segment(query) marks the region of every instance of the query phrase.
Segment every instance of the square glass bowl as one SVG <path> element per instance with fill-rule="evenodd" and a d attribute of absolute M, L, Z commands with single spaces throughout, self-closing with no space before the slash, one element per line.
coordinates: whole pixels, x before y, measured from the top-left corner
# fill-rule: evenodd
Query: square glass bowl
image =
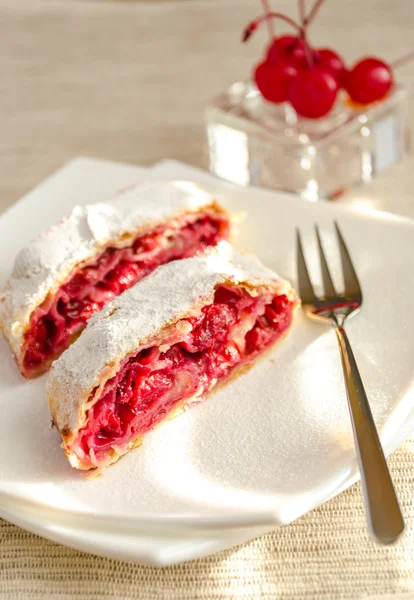
<path fill-rule="evenodd" d="M 364 107 L 352 104 L 344 92 L 340 93 L 334 108 L 327 116 L 313 120 L 299 117 L 289 103 L 276 105 L 265 101 L 255 85 L 250 82 L 238 82 L 213 98 L 205 112 L 205 121 L 208 143 L 208 161 L 210 170 L 221 178 L 245 186 L 254 185 L 296 193 L 307 200 L 334 199 L 350 187 L 370 180 L 384 169 L 402 158 L 408 148 L 408 133 L 406 123 L 407 91 L 401 86 L 397 86 L 385 99 Z"/>

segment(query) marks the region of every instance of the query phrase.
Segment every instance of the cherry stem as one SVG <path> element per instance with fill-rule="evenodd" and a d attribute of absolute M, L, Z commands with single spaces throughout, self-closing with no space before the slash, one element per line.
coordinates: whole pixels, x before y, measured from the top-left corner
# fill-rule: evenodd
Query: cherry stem
<path fill-rule="evenodd" d="M 308 25 L 312 22 L 320 8 L 324 1 L 325 0 L 316 0 L 310 12 L 304 21 L 304 26 Z"/>
<path fill-rule="evenodd" d="M 305 0 L 299 0 L 299 16 L 301 24 L 302 29 L 301 36 L 303 41 L 305 53 L 305 57 L 309 68 L 313 66 L 313 54 L 311 51 L 309 44 L 307 40 L 307 28 L 306 17 L 305 4 Z"/>
<path fill-rule="evenodd" d="M 409 53 L 397 59 L 390 63 L 390 67 L 393 69 L 398 68 L 404 65 L 414 59 L 414 50 Z"/>
<path fill-rule="evenodd" d="M 268 0 L 262 0 L 262 5 L 267 18 L 267 23 L 269 35 L 272 40 L 275 36 L 275 33 L 274 24 L 272 20 L 269 16 L 271 12 L 270 6 Z"/>
<path fill-rule="evenodd" d="M 308 67 L 312 67 L 314 63 L 314 61 L 313 54 L 307 41 L 305 33 L 304 32 L 303 39 L 304 47 L 306 60 L 308 65 Z"/>
<path fill-rule="evenodd" d="M 299 0 L 299 16 L 302 28 L 303 27 L 305 26 L 306 15 L 305 12 L 305 0 Z"/>
<path fill-rule="evenodd" d="M 306 25 L 303 27 L 289 17 L 281 13 L 275 12 L 271 12 L 260 16 L 250 22 L 243 32 L 242 41 L 246 42 L 261 23 L 270 19 L 271 18 L 276 18 L 285 21 L 297 30 L 300 38 L 303 40 L 305 51 L 306 60 L 309 67 L 313 67 L 313 56 L 309 45 L 306 38 Z"/>
<path fill-rule="evenodd" d="M 250 38 L 252 34 L 263 21 L 267 21 L 271 18 L 276 18 L 282 20 L 286 22 L 296 29 L 301 36 L 303 34 L 303 30 L 293 19 L 281 13 L 270 12 L 257 18 L 250 22 L 243 32 L 242 41 L 245 42 Z"/>

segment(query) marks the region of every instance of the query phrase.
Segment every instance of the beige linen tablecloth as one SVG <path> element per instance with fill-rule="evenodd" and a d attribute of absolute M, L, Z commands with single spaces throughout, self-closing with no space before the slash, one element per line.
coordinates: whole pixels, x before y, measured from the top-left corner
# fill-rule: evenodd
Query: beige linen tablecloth
<path fill-rule="evenodd" d="M 259 0 L 183 0 L 135 2 L 112 2 L 85 0 L 1 0 L 0 5 L 0 158 L 0 210 L 4 209 L 73 155 L 85 154 L 146 165 L 165 157 L 174 157 L 197 165 L 201 164 L 203 135 L 202 112 L 207 98 L 236 79 L 246 77 L 250 65 L 257 59 L 264 40 L 264 32 L 246 46 L 239 45 L 240 32 L 246 21 L 260 12 Z M 407 534 L 396 547 L 378 547 L 368 539 L 359 484 L 298 521 L 239 548 L 184 565 L 160 570 L 125 564 L 84 554 L 36 537 L 8 523 L 0 521 L 0 598 L 55 598 L 128 598 L 178 600 L 233 598 L 336 599 L 407 597 L 414 591 L 414 439 L 409 440 L 391 457 L 390 464 L 407 523 Z M 350 60 L 364 54 L 377 53 L 390 60 L 413 48 L 414 8 L 413 0 L 329 0 L 314 26 L 314 42 L 336 47 Z M 412 157 L 388 171 L 373 184 L 348 194 L 347 203 L 357 199 L 362 204 L 414 216 L 414 173 Z M 399 73 L 401 81 L 414 80 L 414 63 Z M 296 3 L 292 0 L 275 1 L 275 8 L 293 10 Z M 409 119 L 414 127 L 413 110 Z"/>

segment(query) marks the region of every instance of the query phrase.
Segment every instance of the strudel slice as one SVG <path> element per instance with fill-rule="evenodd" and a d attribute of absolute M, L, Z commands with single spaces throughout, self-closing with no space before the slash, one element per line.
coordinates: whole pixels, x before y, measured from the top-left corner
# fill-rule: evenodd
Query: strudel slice
<path fill-rule="evenodd" d="M 52 362 L 67 348 L 85 326 L 88 319 L 108 302 L 147 275 L 157 267 L 172 260 L 190 257 L 229 236 L 229 216 L 211 195 L 192 183 L 176 181 L 138 184 L 121 191 L 111 201 L 75 208 L 69 217 L 64 219 L 32 242 L 17 255 L 11 277 L 0 297 L 0 326 L 15 356 L 21 373 L 28 378 L 37 376 L 47 370 Z"/>
<path fill-rule="evenodd" d="M 159 423 L 201 398 L 219 383 L 225 381 L 242 368 L 250 365 L 288 331 L 298 300 L 291 286 L 253 257 L 239 254 L 226 241 L 202 255 L 161 266 L 149 276 L 115 299 L 91 319 L 82 335 L 52 366 L 47 385 L 47 396 L 54 423 L 62 436 L 64 450 L 72 466 L 83 470 L 105 467 L 141 443 L 144 436 Z"/>

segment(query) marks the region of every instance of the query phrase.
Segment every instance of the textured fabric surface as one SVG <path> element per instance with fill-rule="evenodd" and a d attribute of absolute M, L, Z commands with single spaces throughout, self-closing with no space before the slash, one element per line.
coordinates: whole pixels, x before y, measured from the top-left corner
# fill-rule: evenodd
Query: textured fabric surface
<path fill-rule="evenodd" d="M 203 140 L 202 113 L 207 98 L 233 81 L 246 76 L 249 67 L 259 56 L 265 33 L 244 47 L 237 42 L 244 23 L 260 11 L 258 0 L 184 0 L 112 2 L 85 0 L 3 0 L 0 4 L 0 91 L 1 134 L 0 139 L 0 210 L 4 209 L 39 181 L 74 155 L 85 154 L 146 165 L 168 156 L 201 165 Z M 378 547 L 368 539 L 359 484 L 294 523 L 236 549 L 179 566 L 161 569 L 130 565 L 81 553 L 42 539 L 0 520 L 0 598 L 36 599 L 41 598 L 212 600 L 224 598 L 307 599 L 412 598 L 414 593 L 414 440 L 409 440 L 391 457 L 390 464 L 408 527 L 403 539 L 394 547 Z M 376 53 L 391 60 L 411 49 L 414 20 L 414 3 L 406 0 L 367 0 L 363 2 L 330 0 L 315 23 L 313 39 L 343 52 L 351 61 L 361 55 Z M 412 157 L 408 158 L 364 188 L 352 191 L 342 201 L 414 216 Z M 399 78 L 408 83 L 414 79 L 414 64 L 401 70 Z M 278 0 L 274 7 L 292 12 L 293 0 Z M 409 119 L 414 125 L 414 112 L 410 106 Z"/>
<path fill-rule="evenodd" d="M 407 522 L 407 530 L 403 539 L 396 547 L 380 547 L 370 541 L 366 532 L 359 484 L 290 525 L 240 547 L 200 560 L 162 569 L 130 565 L 81 553 L 39 538 L 3 521 L 0 528 L 0 590 L 5 598 L 38 598 L 42 593 L 51 598 L 68 599 L 73 597 L 97 599 L 101 598 L 187 600 L 215 600 L 220 598 L 312 600 L 339 599 L 353 600 L 386 594 L 414 592 L 414 503 L 412 490 L 414 486 L 414 442 L 410 441 L 395 453 L 389 461 Z"/>

